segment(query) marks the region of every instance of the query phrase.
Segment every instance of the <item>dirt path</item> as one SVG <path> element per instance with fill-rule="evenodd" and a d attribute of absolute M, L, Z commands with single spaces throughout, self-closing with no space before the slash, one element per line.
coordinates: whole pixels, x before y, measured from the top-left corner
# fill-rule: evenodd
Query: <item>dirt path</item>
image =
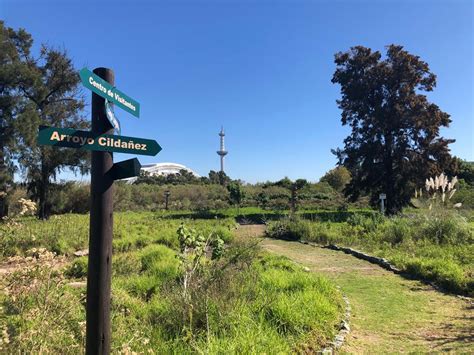
<path fill-rule="evenodd" d="M 261 244 L 266 250 L 279 255 L 284 255 L 316 272 L 333 280 L 349 298 L 352 307 L 351 332 L 341 351 L 351 353 L 388 353 L 411 352 L 439 352 L 444 351 L 460 353 L 474 353 L 474 308 L 465 301 L 453 296 L 443 294 L 417 281 L 408 280 L 367 262 L 341 252 L 281 240 L 263 239 Z M 264 230 L 262 226 L 241 226 L 238 234 L 244 237 L 261 236 Z"/>

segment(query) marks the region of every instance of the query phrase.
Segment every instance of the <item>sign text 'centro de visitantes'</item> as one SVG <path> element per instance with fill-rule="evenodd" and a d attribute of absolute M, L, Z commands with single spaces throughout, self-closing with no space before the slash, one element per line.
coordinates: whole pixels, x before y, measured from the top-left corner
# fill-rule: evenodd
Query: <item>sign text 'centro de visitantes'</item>
<path fill-rule="evenodd" d="M 84 86 L 100 96 L 114 103 L 119 107 L 139 118 L 140 110 L 140 104 L 113 86 L 103 79 L 86 68 L 80 69 L 80 77 L 82 82 Z"/>
<path fill-rule="evenodd" d="M 67 128 L 57 128 L 44 126 L 40 126 L 39 131 L 38 140 L 38 144 L 62 147 L 76 148 L 97 151 L 105 151 L 155 156 L 162 149 L 158 143 L 154 140 L 123 136 L 105 134 L 97 135 L 90 132 Z"/>

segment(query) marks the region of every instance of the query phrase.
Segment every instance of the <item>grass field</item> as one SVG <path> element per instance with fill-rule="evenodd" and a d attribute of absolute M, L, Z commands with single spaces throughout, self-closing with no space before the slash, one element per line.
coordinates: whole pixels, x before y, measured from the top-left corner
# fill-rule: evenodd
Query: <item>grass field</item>
<path fill-rule="evenodd" d="M 326 345 L 334 335 L 342 313 L 341 296 L 332 283 L 325 278 L 304 271 L 302 267 L 283 257 L 272 256 L 261 251 L 256 245 L 234 237 L 235 223 L 233 219 L 213 220 L 176 220 L 145 212 L 141 213 L 115 213 L 114 220 L 112 299 L 112 352 L 163 353 L 286 353 L 294 351 L 313 351 Z M 71 253 L 88 247 L 88 217 L 83 215 L 55 216 L 46 222 L 26 218 L 0 227 L 1 259 L 0 328 L 1 334 L 0 353 L 83 353 L 85 326 L 85 280 L 87 269 L 87 257 L 73 258 Z M 182 222 L 205 236 L 212 232 L 226 242 L 223 256 L 216 260 L 204 256 L 185 294 L 183 290 L 183 265 L 176 231 Z"/>
<path fill-rule="evenodd" d="M 319 222 L 313 222 L 300 219 L 287 219 L 269 224 L 268 235 L 272 237 L 293 240 L 304 240 L 311 241 L 324 245 L 333 243 L 343 246 L 350 246 L 377 256 L 386 258 L 397 267 L 414 276 L 425 280 L 434 281 L 447 290 L 460 294 L 473 295 L 474 291 L 474 226 L 472 222 L 467 222 L 466 218 L 454 213 L 433 213 L 425 214 L 420 213 L 413 215 L 401 216 L 392 218 L 355 216 L 346 222 L 337 223 Z"/>
<path fill-rule="evenodd" d="M 471 304 L 452 295 L 443 294 L 420 282 L 403 278 L 368 262 L 338 251 L 275 239 L 267 239 L 262 242 L 263 247 L 276 255 L 284 255 L 308 267 L 311 271 L 329 278 L 340 287 L 350 300 L 352 311 L 350 321 L 351 331 L 342 349 L 342 353 L 357 353 L 376 354 L 399 353 L 438 353 L 442 352 L 468 354 L 474 353 L 474 345 L 472 309 Z"/>

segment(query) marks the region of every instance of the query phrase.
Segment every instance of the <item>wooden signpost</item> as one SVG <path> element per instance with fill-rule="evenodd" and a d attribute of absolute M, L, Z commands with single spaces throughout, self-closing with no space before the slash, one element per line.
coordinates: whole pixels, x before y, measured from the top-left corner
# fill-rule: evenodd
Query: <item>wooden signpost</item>
<path fill-rule="evenodd" d="M 140 104 L 114 87 L 114 71 L 106 68 L 97 68 L 92 72 L 85 68 L 80 71 L 80 76 L 83 84 L 92 91 L 91 131 L 82 131 L 69 128 L 39 127 L 38 144 L 91 150 L 91 181 L 90 226 L 87 287 L 86 308 L 86 354 L 110 354 L 110 310 L 112 239 L 113 233 L 113 181 L 139 175 L 141 166 L 136 158 L 113 164 L 113 152 L 127 153 L 145 155 L 156 155 L 161 149 L 158 143 L 153 140 L 115 135 L 113 131 L 120 132 L 120 124 L 113 113 L 110 102 L 139 118 Z"/>

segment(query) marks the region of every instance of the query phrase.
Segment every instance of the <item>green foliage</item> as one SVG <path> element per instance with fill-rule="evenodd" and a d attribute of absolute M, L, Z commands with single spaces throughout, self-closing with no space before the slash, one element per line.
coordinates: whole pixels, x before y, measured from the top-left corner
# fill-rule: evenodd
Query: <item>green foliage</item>
<path fill-rule="evenodd" d="M 441 244 L 450 244 L 454 245 L 465 244 L 469 244 L 474 242 L 472 230 L 467 223 L 467 221 L 457 213 L 441 213 L 432 213 L 422 225 L 420 232 L 422 233 L 423 237 L 430 240 L 430 242 Z"/>
<path fill-rule="evenodd" d="M 464 181 L 464 182 L 472 187 L 474 187 L 474 162 L 470 162 L 462 160 L 458 158 L 457 157 L 458 169 L 458 173 L 457 175 L 459 179 Z"/>
<path fill-rule="evenodd" d="M 67 215 L 65 216 L 53 216 L 48 223 L 30 217 L 24 218 L 17 222 L 13 222 L 4 224 L 0 224 L 0 259 L 7 256 L 22 255 L 29 249 L 43 246 L 47 246 L 48 250 L 61 254 L 71 253 L 80 249 L 84 249 L 87 245 L 89 234 L 89 220 L 88 216 L 80 215 Z"/>
<path fill-rule="evenodd" d="M 231 179 L 222 171 L 216 172 L 212 170 L 211 170 L 208 175 L 208 179 L 210 184 L 218 184 L 224 186 L 225 186 L 231 182 Z"/>
<path fill-rule="evenodd" d="M 153 211 L 164 210 L 165 204 L 165 199 L 164 194 L 166 190 L 170 191 L 169 206 L 169 210 L 182 210 L 205 211 L 215 209 L 229 208 L 228 195 L 226 188 L 220 185 L 213 184 L 209 185 L 171 185 L 129 184 L 120 183 L 116 185 L 116 191 L 114 195 L 114 205 L 116 210 L 121 211 Z"/>
<path fill-rule="evenodd" d="M 0 352 L 8 354 L 15 353 L 56 353 L 75 354 L 82 351 L 85 332 L 84 312 L 79 295 L 67 286 L 64 278 L 57 270 L 59 260 L 52 254 L 43 249 L 31 251 L 26 259 L 17 260 L 23 264 L 20 270 L 6 276 L 2 280 L 2 293 L 0 297 L 2 308 L 0 315 L 0 325 L 3 335 L 0 344 Z"/>
<path fill-rule="evenodd" d="M 237 352 L 288 353 L 302 348 L 318 349 L 332 339 L 342 311 L 340 295 L 328 281 L 303 271 L 301 267 L 286 259 L 263 254 L 255 244 L 235 241 L 232 237 L 233 220 L 185 220 L 179 236 L 175 233 L 184 220 L 162 218 L 158 213 L 115 213 L 115 222 L 111 311 L 112 319 L 112 353 L 145 353 L 152 351 L 159 353 L 218 353 Z M 80 353 L 83 349 L 85 322 L 83 290 L 70 288 L 62 275 L 72 278 L 84 278 L 87 267 L 87 257 L 72 260 L 63 273 L 56 266 L 41 268 L 51 275 L 44 278 L 7 278 L 16 285 L 7 286 L 13 290 L 24 289 L 24 297 L 14 299 L 1 291 L 0 329 L 7 329 L 10 345 L 1 352 Z M 86 216 L 68 215 L 46 221 L 25 218 L 15 236 L 28 230 L 39 238 L 34 241 L 50 249 L 53 238 L 58 239 L 63 253 L 73 250 L 72 246 L 87 243 L 88 220 Z M 187 248 L 189 254 L 201 255 L 199 266 L 188 284 L 186 298 L 182 294 L 185 269 L 179 256 Z M 23 248 L 28 244 L 15 244 L 11 250 L 28 258 L 31 254 Z M 46 286 L 50 289 L 46 306 L 40 301 L 44 295 L 41 290 Z M 27 287 L 33 285 L 40 293 L 32 295 Z M 213 249 L 220 252 L 212 260 Z M 2 278 L 0 282 L 3 289 L 6 278 Z M 48 237 L 48 229 L 53 237 Z"/>
<path fill-rule="evenodd" d="M 70 58 L 64 50 L 58 50 L 45 45 L 41 46 L 39 56 L 34 57 L 31 52 L 33 41 L 30 34 L 22 29 L 16 31 L 11 28 L 5 27 L 3 21 L 0 24 L 0 79 L 2 83 L 0 106 L 0 185 L 0 217 L 7 214 L 6 198 L 12 186 L 13 171 L 17 169 L 16 163 L 21 167 L 27 178 L 29 192 L 39 203 L 38 213 L 40 218 L 49 218 L 52 207 L 55 202 L 51 197 L 51 183 L 60 171 L 68 169 L 81 173 L 88 172 L 88 155 L 84 150 L 41 147 L 36 144 L 38 125 L 45 125 L 61 127 L 87 128 L 89 124 L 80 114 L 85 104 L 78 88 L 80 80 Z"/>
<path fill-rule="evenodd" d="M 352 226 L 359 226 L 365 232 L 372 232 L 376 230 L 379 224 L 383 223 L 384 219 L 383 215 L 377 212 L 376 212 L 368 216 L 366 216 L 359 214 L 353 214 L 347 219 L 347 223 Z"/>
<path fill-rule="evenodd" d="M 459 189 L 454 195 L 451 200 L 452 204 L 461 203 L 462 205 L 462 209 L 465 210 L 474 210 L 474 185 L 470 185 L 461 180 L 459 184 Z"/>
<path fill-rule="evenodd" d="M 59 183 L 51 184 L 49 201 L 51 202 L 51 214 L 77 213 L 87 213 L 90 209 L 90 185 L 88 184 L 69 181 Z"/>
<path fill-rule="evenodd" d="M 73 278 L 82 278 L 87 277 L 88 259 L 87 257 L 81 257 L 77 259 L 76 259 L 65 269 L 64 274 L 66 277 Z"/>
<path fill-rule="evenodd" d="M 147 172 L 142 172 L 134 183 L 135 184 L 173 185 L 194 184 L 198 184 L 209 183 L 206 179 L 199 178 L 189 171 L 182 168 L 177 174 L 159 175 L 151 175 Z"/>
<path fill-rule="evenodd" d="M 176 254 L 173 250 L 166 246 L 157 244 L 153 244 L 148 246 L 141 250 L 140 255 L 141 266 L 141 271 L 161 277 L 168 279 L 172 279 L 178 275 L 178 263 L 176 259 Z"/>
<path fill-rule="evenodd" d="M 312 230 L 310 221 L 300 219 L 296 217 L 291 218 L 286 218 L 279 221 L 273 222 L 269 224 L 266 232 L 268 236 L 275 238 L 289 240 L 312 240 Z"/>
<path fill-rule="evenodd" d="M 17 118 L 17 127 L 20 137 L 19 141 L 20 151 L 18 161 L 26 173 L 29 190 L 39 203 L 38 214 L 39 218 L 49 218 L 51 213 L 52 201 L 50 201 L 50 184 L 61 170 L 69 169 L 77 173 L 87 173 L 89 166 L 89 155 L 86 151 L 79 149 L 58 149 L 57 147 L 41 146 L 37 145 L 37 128 L 41 125 L 85 129 L 89 128 L 89 122 L 80 114 L 84 106 L 84 101 L 79 91 L 80 78 L 65 50 L 58 50 L 42 45 L 38 59 L 28 55 L 24 60 L 28 65 L 29 77 L 23 78 L 19 86 L 26 102 L 25 107 Z"/>
<path fill-rule="evenodd" d="M 447 289 L 457 293 L 472 294 L 474 281 L 472 270 L 474 270 L 474 228 L 458 212 L 451 210 L 435 210 L 431 211 L 420 211 L 416 214 L 389 218 L 385 218 L 378 213 L 368 217 L 353 214 L 345 223 L 333 223 L 311 222 L 295 219 L 270 223 L 267 232 L 269 237 L 296 240 L 304 240 L 319 243 L 324 245 L 333 243 L 344 246 L 351 246 L 390 260 L 396 266 L 417 277 L 435 282 Z"/>
<path fill-rule="evenodd" d="M 224 243 L 215 233 L 210 233 L 207 237 L 193 229 L 188 229 L 183 223 L 177 231 L 180 249 L 178 256 L 182 270 L 182 292 L 183 296 L 191 308 L 188 312 L 192 310 L 192 297 L 189 290 L 193 285 L 193 283 L 199 283 L 199 279 L 195 282 L 195 276 L 199 276 L 200 273 L 204 273 L 209 265 L 210 261 L 206 254 L 210 252 L 212 261 L 221 258 L 223 251 Z"/>
<path fill-rule="evenodd" d="M 8 215 L 8 196 L 11 191 L 13 183 L 13 175 L 15 168 L 13 161 L 14 155 L 18 153 L 18 147 L 16 143 L 18 136 L 15 126 L 15 120 L 17 112 L 21 111 L 23 104 L 18 85 L 28 66 L 21 59 L 23 56 L 28 55 L 32 42 L 31 35 L 22 29 L 16 31 L 13 29 L 5 26 L 3 21 L 0 21 L 0 80 L 1 84 L 0 93 L 0 195 L 0 218 Z"/>
<path fill-rule="evenodd" d="M 240 206 L 245 195 L 245 194 L 240 184 L 235 182 L 233 182 L 227 185 L 227 189 L 229 193 L 229 199 L 231 204 L 234 205 Z"/>
<path fill-rule="evenodd" d="M 320 180 L 322 182 L 326 182 L 333 188 L 337 191 L 342 191 L 345 187 L 351 180 L 351 175 L 348 169 L 343 166 L 339 166 L 327 172 Z"/>
<path fill-rule="evenodd" d="M 330 299 L 340 299 L 340 295 L 336 293 L 332 285 L 325 279 L 306 273 L 301 273 L 300 268 L 282 257 L 262 260 L 262 285 L 263 291 L 271 302 L 265 302 L 263 306 L 263 312 L 267 321 L 274 325 L 280 333 L 287 337 L 300 336 L 307 336 L 317 330 L 324 332 L 325 325 L 332 321 L 340 311 L 340 304 L 334 303 Z M 295 312 L 295 308 L 304 310 L 304 312 Z"/>
<path fill-rule="evenodd" d="M 169 190 L 169 211 L 194 211 L 202 213 L 226 209 L 240 200 L 238 215 L 243 208 L 258 207 L 266 211 L 282 211 L 290 209 L 292 196 L 291 190 L 280 186 L 260 184 L 252 185 L 233 182 L 229 186 L 239 185 L 240 193 L 233 188 L 233 196 L 229 200 L 229 189 L 218 184 L 184 184 L 168 185 L 141 183 L 137 184 L 129 184 L 122 182 L 116 182 L 114 189 L 114 211 L 165 211 L 165 192 Z M 297 190 L 297 205 L 299 210 L 308 211 L 317 209 L 332 210 L 345 210 L 363 207 L 367 207 L 367 201 L 363 199 L 349 204 L 344 198 L 342 194 L 336 191 L 326 182 L 312 184 L 305 184 Z M 48 200 L 51 204 L 50 212 L 54 214 L 75 213 L 87 213 L 89 209 L 90 184 L 69 181 L 68 182 L 50 183 Z M 19 187 L 10 191 L 8 201 L 14 201 L 16 195 L 32 199 L 32 194 L 27 194 L 23 188 Z"/>
<path fill-rule="evenodd" d="M 118 253 L 113 255 L 112 260 L 112 267 L 113 277 L 120 276 L 124 275 L 137 274 L 142 271 L 142 262 L 140 258 L 140 254 L 135 252 L 127 252 L 123 253 Z"/>
<path fill-rule="evenodd" d="M 465 275 L 465 272 L 461 266 L 451 260 L 418 258 L 414 258 L 407 261 L 405 265 L 405 270 L 410 274 L 423 279 L 436 282 L 445 289 L 458 293 L 463 293 L 467 290 L 473 290 L 474 282 L 467 279 Z"/>

